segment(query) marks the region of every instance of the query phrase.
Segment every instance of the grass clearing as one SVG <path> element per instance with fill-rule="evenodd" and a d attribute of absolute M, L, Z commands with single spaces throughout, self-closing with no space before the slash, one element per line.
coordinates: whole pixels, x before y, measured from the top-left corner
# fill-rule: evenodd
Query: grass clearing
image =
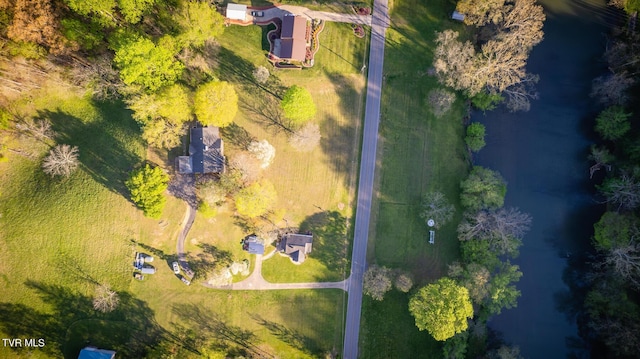
<path fill-rule="evenodd" d="M 436 190 L 444 193 L 448 200 L 456 205 L 458 212 L 453 222 L 460 218 L 459 183 L 467 172 L 467 155 L 463 141 L 463 119 L 466 109 L 460 98 L 442 118 L 436 118 L 430 111 L 426 100 L 429 91 L 439 86 L 436 79 L 427 75 L 431 62 L 435 30 L 461 27 L 448 19 L 456 4 L 449 1 L 437 1 L 425 4 L 415 0 L 403 0 L 393 2 L 392 26 L 387 33 L 380 133 L 383 140 L 380 152 L 382 163 L 378 171 L 378 194 L 373 208 L 372 229 L 368 251 L 369 262 L 410 271 L 416 278 L 416 285 L 421 286 L 445 274 L 447 264 L 458 257 L 458 242 L 454 223 L 436 231 L 435 244 L 429 245 L 427 227 L 419 217 L 421 197 L 428 191 Z M 436 358 L 442 355 L 440 345 L 426 333 L 418 331 L 408 309 L 408 295 L 394 291 L 385 296 L 385 301 L 375 302 L 366 297 L 363 305 L 362 344 L 362 356 L 369 358 L 408 357 L 415 358 Z"/>
<path fill-rule="evenodd" d="M 176 239 L 185 211 L 185 203 L 170 197 L 160 221 L 145 219 L 129 200 L 123 182 L 129 171 L 148 159 L 165 166 L 162 152 L 146 151 L 136 124 L 122 103 L 96 103 L 67 89 L 53 88 L 48 92 L 37 93 L 19 105 L 25 115 L 50 118 L 59 142 L 79 146 L 81 168 L 66 180 L 49 179 L 42 174 L 39 163 L 50 145 L 23 138 L 15 141 L 36 155 L 35 161 L 12 154 L 10 161 L 0 165 L 0 281 L 3 285 L 3 298 L 0 304 L 0 336 L 10 338 L 45 337 L 47 349 L 15 350 L 0 346 L 1 358 L 45 358 L 72 357 L 89 341 L 93 345 L 116 350 L 124 357 L 138 357 L 163 334 L 181 335 L 190 328 L 227 347 L 239 348 L 247 343 L 222 338 L 219 327 L 250 338 L 251 348 L 287 358 L 313 358 L 332 350 L 341 352 L 346 294 L 341 290 L 240 292 L 216 291 L 194 284 L 187 287 L 173 274 L 170 265 L 175 256 Z M 267 66 L 263 46 L 263 31 L 258 27 L 229 27 L 220 40 L 218 77 L 232 82 L 246 100 L 237 118 L 237 124 L 259 140 L 266 138 L 277 149 L 276 160 L 262 175 L 274 183 L 279 195 L 277 224 L 311 229 L 318 235 L 311 258 L 304 265 L 266 268 L 270 281 L 342 280 L 349 265 L 344 255 L 350 241 L 347 226 L 353 214 L 353 203 L 363 91 L 365 82 L 358 70 L 368 43 L 353 36 L 348 26 L 328 24 L 316 67 L 308 71 L 275 71 L 274 88 L 299 84 L 309 89 L 320 111 L 314 120 L 320 125 L 323 138 L 319 147 L 310 153 L 300 154 L 291 148 L 284 133 L 274 133 L 261 124 L 246 103 L 262 101 L 269 94 L 252 92 L 247 78 L 256 65 Z M 211 221 L 198 216 L 186 244 L 187 251 L 198 254 L 200 244 L 210 244 L 229 252 L 236 261 L 250 257 L 240 249 L 239 240 L 247 234 L 233 216 L 233 208 L 227 208 Z M 98 315 L 90 306 L 95 283 L 106 283 L 119 292 L 122 301 L 116 311 Z M 154 254 L 157 273 L 140 282 L 133 280 L 131 264 L 135 249 Z M 229 156 L 243 148 L 240 144 L 228 139 L 225 147 Z M 202 327 L 201 323 L 213 323 L 217 326 Z M 199 356 L 187 352 L 185 358 Z"/>

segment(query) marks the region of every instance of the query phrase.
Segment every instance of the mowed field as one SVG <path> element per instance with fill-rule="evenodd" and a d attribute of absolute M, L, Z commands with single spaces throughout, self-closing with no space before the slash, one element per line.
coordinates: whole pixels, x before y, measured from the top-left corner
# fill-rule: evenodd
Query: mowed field
<path fill-rule="evenodd" d="M 374 206 L 367 262 L 410 271 L 415 277 L 416 287 L 426 284 L 446 274 L 446 266 L 458 257 L 458 242 L 454 223 L 435 231 L 435 245 L 428 244 L 428 228 L 419 216 L 421 199 L 428 191 L 440 191 L 459 209 L 459 184 L 466 174 L 468 158 L 463 141 L 465 105 L 461 99 L 457 100 L 450 111 L 438 119 L 431 112 L 427 99 L 430 91 L 440 86 L 435 78 L 428 75 L 434 46 L 435 31 L 450 28 L 462 30 L 461 26 L 447 19 L 455 7 L 455 2 L 439 0 L 426 3 L 413 0 L 390 1 L 392 24 L 387 33 L 385 56 L 384 82 L 380 131 L 382 142 L 379 147 L 380 165 L 377 171 L 378 189 L 376 202 Z M 440 345 L 425 332 L 418 331 L 408 310 L 408 296 L 394 290 L 385 296 L 384 302 L 376 302 L 365 296 L 363 306 L 361 353 L 364 358 L 436 358 L 442 355 Z M 452 222 L 457 223 L 459 212 Z"/>
<path fill-rule="evenodd" d="M 345 293 L 338 290 L 246 292 L 214 291 L 198 285 L 185 286 L 171 271 L 170 264 L 175 256 L 175 241 L 186 210 L 185 203 L 170 196 L 161 220 L 149 220 L 129 202 L 124 183 L 128 172 L 149 158 L 137 126 L 122 103 L 97 103 L 71 89 L 56 88 L 33 95 L 19 105 L 25 116 L 50 119 L 57 134 L 55 142 L 79 146 L 81 167 L 68 179 L 49 179 L 40 169 L 41 159 L 55 141 L 38 141 L 26 138 L 16 139 L 12 145 L 33 154 L 33 159 L 13 154 L 8 163 L 0 163 L 0 277 L 3 287 L 0 303 L 0 338 L 45 338 L 45 348 L 15 349 L 0 347 L 0 357 L 74 358 L 82 346 L 89 344 L 118 351 L 120 358 L 134 357 L 161 339 L 195 349 L 182 351 L 179 357 L 199 357 L 206 354 L 193 348 L 196 334 L 238 355 L 247 350 L 289 358 L 311 358 L 333 350 L 341 352 Z M 346 274 L 355 181 L 358 167 L 360 115 L 365 80 L 360 72 L 368 40 L 354 37 L 348 24 L 328 24 L 320 38 L 322 45 L 316 59 L 317 66 L 308 71 L 276 71 L 268 87 L 277 90 L 297 83 L 311 91 L 319 111 L 314 120 L 322 130 L 321 146 L 307 154 L 293 151 L 285 134 L 266 127 L 257 114 L 255 104 L 276 105 L 278 97 L 253 89 L 247 79 L 256 65 L 269 66 L 264 55 L 263 32 L 260 27 L 228 27 L 220 40 L 216 60 L 217 77 L 232 82 L 242 98 L 236 124 L 257 140 L 266 139 L 277 148 L 275 162 L 261 174 L 276 185 L 278 201 L 275 212 L 282 217 L 273 225 L 305 228 L 319 233 L 312 256 L 300 267 L 278 257 L 264 263 L 266 279 L 273 281 L 342 280 Z M 213 220 L 198 216 L 186 244 L 186 251 L 198 253 L 200 244 L 211 244 L 240 260 L 249 256 L 239 250 L 239 240 L 247 234 L 235 218 L 232 204 L 227 206 Z M 114 312 L 102 315 L 91 308 L 91 300 L 97 283 L 107 284 L 120 293 L 120 304 Z M 140 282 L 133 280 L 131 263 L 136 250 L 154 254 L 157 273 Z M 224 148 L 230 156 L 243 148 L 229 136 Z"/>

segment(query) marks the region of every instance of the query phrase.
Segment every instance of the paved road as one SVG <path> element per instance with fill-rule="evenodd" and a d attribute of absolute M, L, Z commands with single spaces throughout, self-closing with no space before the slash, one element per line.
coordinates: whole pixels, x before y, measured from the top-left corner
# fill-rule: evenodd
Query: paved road
<path fill-rule="evenodd" d="M 374 0 L 374 7 L 369 62 L 367 92 L 361 163 L 359 178 L 358 197 L 350 279 L 343 353 L 343 359 L 356 359 L 358 355 L 358 347 L 362 299 L 362 286 L 363 274 L 366 268 L 366 252 L 370 219 L 376 161 L 376 153 L 380 115 L 380 107 L 385 39 L 386 28 L 389 24 L 388 9 L 388 0 Z"/>

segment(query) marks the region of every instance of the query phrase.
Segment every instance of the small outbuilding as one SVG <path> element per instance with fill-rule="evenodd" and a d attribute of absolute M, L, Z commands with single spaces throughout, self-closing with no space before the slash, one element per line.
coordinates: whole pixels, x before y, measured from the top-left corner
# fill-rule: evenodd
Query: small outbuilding
<path fill-rule="evenodd" d="M 247 10 L 247 5 L 236 4 L 234 3 L 230 3 L 227 5 L 226 14 L 226 18 L 233 20 L 237 20 L 244 21 L 246 20 Z"/>
<path fill-rule="evenodd" d="M 100 349 L 93 347 L 86 347 L 81 350 L 79 354 L 78 359 L 114 359 L 116 352 L 111 350 Z"/>
<path fill-rule="evenodd" d="M 140 270 L 141 273 L 144 274 L 155 274 L 156 270 L 153 266 L 144 265 Z"/>
<path fill-rule="evenodd" d="M 457 11 L 453 11 L 451 18 L 454 20 L 460 21 L 464 21 L 465 17 L 465 15 Z"/>
<path fill-rule="evenodd" d="M 260 255 L 264 254 L 264 249 L 265 251 L 264 244 L 254 235 L 252 235 L 243 240 L 242 245 L 243 250 L 247 251 L 251 254 L 260 254 Z"/>

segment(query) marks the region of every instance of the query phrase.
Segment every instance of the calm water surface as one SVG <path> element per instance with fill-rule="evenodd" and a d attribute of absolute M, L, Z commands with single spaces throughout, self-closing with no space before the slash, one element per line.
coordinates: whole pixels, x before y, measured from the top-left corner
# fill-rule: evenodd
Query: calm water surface
<path fill-rule="evenodd" d="M 615 13 L 604 7 L 604 1 L 556 0 L 539 1 L 546 9 L 545 40 L 534 49 L 529 60 L 528 70 L 541 76 L 537 87 L 541 98 L 533 103 L 529 112 L 514 114 L 497 110 L 486 114 L 475 113 L 472 120 L 484 123 L 487 128 L 487 146 L 475 157 L 475 163 L 498 170 L 508 182 L 506 206 L 518 207 L 533 216 L 532 228 L 525 238 L 520 257 L 513 262 L 519 265 L 524 274 L 518 285 L 522 293 L 517 308 L 505 311 L 490 322 L 490 326 L 501 333 L 506 342 L 518 345 L 526 358 L 565 358 L 570 356 L 589 357 L 578 337 L 576 318 L 571 314 L 581 298 L 575 287 L 581 285 L 576 279 L 582 267 L 592 232 L 592 223 L 598 219 L 604 209 L 595 202 L 589 177 L 587 156 L 589 147 L 596 139 L 591 130 L 595 114 L 599 109 L 588 96 L 591 80 L 605 71 L 605 65 L 600 58 L 603 51 L 609 23 L 615 21 Z"/>

